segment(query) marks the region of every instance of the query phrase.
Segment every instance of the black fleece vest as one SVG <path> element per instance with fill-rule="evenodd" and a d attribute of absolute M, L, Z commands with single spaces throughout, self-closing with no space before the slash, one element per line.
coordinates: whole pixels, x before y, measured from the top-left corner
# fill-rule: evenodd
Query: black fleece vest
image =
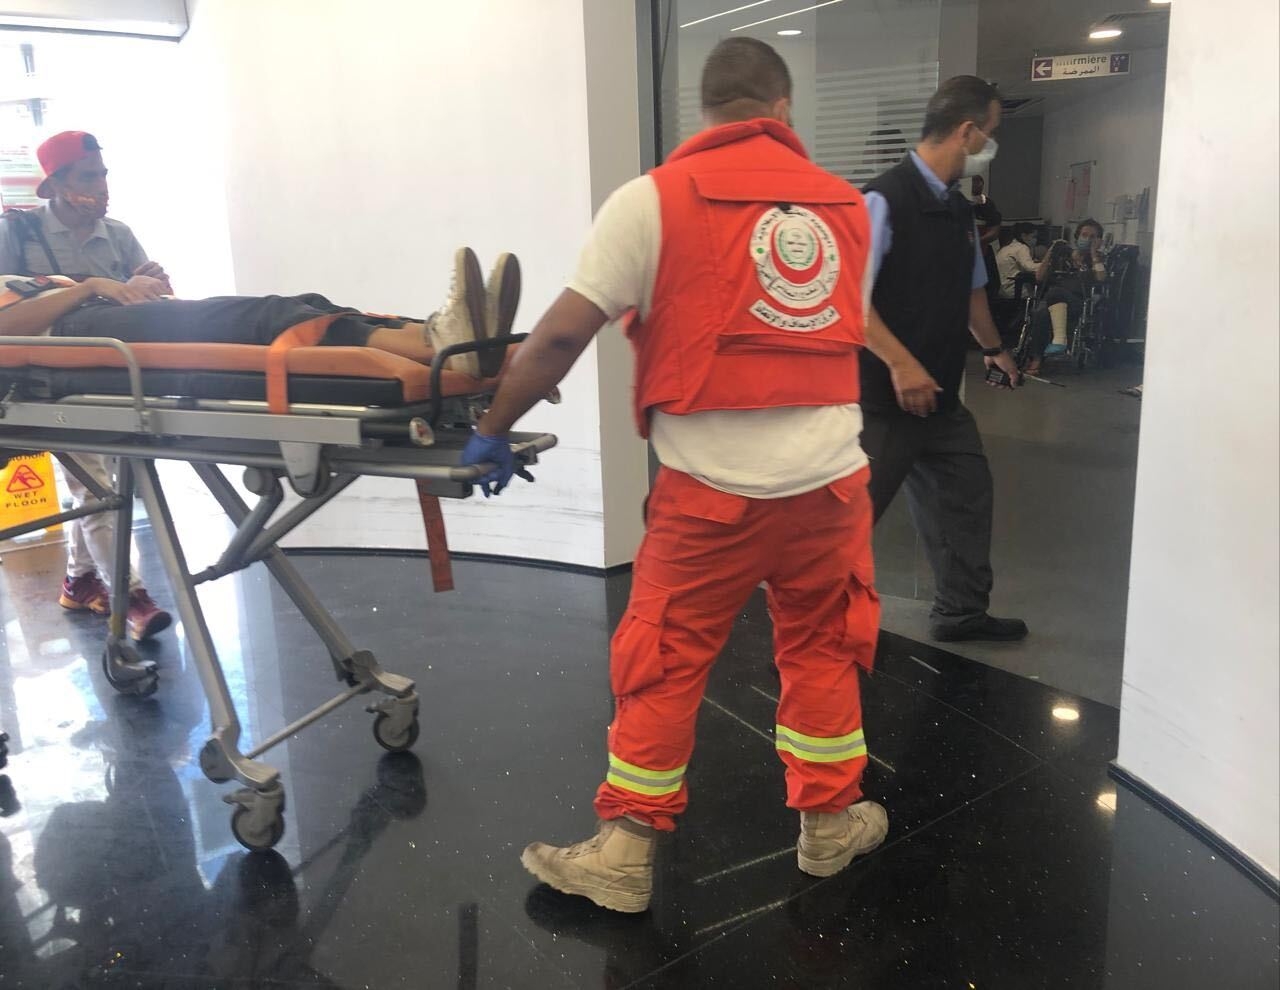
<path fill-rule="evenodd" d="M 867 184 L 864 191 L 881 193 L 888 204 L 892 243 L 881 264 L 873 293 L 873 304 L 888 327 L 943 388 L 938 400 L 940 411 L 956 407 L 970 338 L 968 324 L 974 262 L 974 219 L 971 206 L 958 189 L 951 189 L 945 202 L 938 199 L 908 154 L 903 161 Z M 899 409 L 887 366 L 865 350 L 860 356 L 863 407 L 873 412 Z"/>

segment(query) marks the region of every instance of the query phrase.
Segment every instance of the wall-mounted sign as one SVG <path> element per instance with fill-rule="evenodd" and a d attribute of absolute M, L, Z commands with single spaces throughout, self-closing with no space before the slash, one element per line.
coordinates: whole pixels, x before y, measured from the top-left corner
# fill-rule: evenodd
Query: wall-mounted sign
<path fill-rule="evenodd" d="M 1130 72 L 1130 54 L 1126 52 L 1116 53 L 1087 53 L 1032 57 L 1030 75 L 1032 81 L 1068 80 L 1126 75 Z"/>

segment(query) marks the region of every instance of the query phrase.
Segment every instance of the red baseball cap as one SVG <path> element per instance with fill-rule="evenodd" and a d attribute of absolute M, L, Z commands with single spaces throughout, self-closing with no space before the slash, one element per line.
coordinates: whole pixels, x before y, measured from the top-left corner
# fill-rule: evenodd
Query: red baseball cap
<path fill-rule="evenodd" d="M 64 131 L 49 138 L 37 147 L 37 157 L 46 177 L 36 189 L 37 196 L 43 199 L 51 199 L 53 195 L 49 180 L 56 172 L 81 160 L 94 153 L 102 151 L 94 135 L 81 131 Z"/>

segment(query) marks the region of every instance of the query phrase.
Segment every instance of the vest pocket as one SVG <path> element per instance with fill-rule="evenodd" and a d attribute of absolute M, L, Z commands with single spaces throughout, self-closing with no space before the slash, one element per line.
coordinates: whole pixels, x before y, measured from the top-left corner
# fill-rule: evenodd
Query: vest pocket
<path fill-rule="evenodd" d="M 633 579 L 633 587 L 627 610 L 611 640 L 610 675 L 611 689 L 614 696 L 619 698 L 627 696 L 659 683 L 663 679 L 665 668 L 662 657 L 662 639 L 670 596 L 670 592 L 649 584 L 641 579 Z"/>

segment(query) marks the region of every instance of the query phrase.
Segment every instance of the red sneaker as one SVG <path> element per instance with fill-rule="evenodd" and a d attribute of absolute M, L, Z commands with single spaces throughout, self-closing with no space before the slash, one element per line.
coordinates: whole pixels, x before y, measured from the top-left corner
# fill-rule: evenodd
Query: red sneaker
<path fill-rule="evenodd" d="M 155 635 L 167 628 L 172 622 L 171 614 L 159 608 L 144 588 L 136 588 L 130 592 L 128 609 L 126 618 L 129 634 L 135 640 L 140 641 Z"/>
<path fill-rule="evenodd" d="M 108 615 L 110 611 L 109 591 L 94 571 L 74 578 L 68 576 L 64 579 L 59 598 L 59 604 L 65 609 L 72 611 L 89 611 L 98 615 Z"/>

